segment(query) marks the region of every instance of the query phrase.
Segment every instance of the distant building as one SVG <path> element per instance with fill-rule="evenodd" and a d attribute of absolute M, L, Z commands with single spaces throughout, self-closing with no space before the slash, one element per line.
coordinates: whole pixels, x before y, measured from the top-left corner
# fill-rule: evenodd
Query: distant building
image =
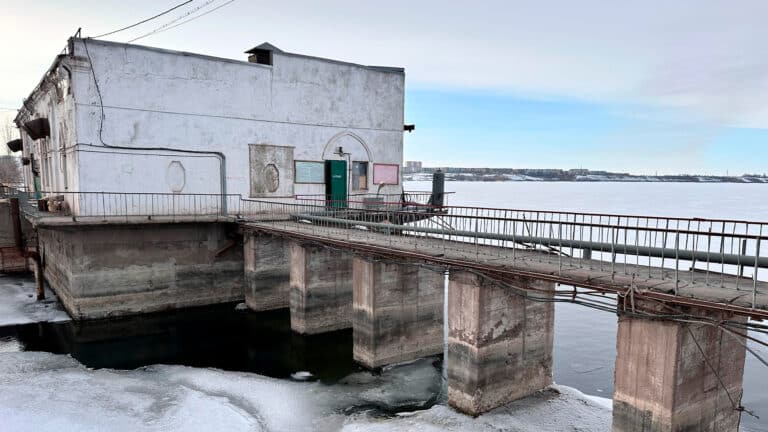
<path fill-rule="evenodd" d="M 239 194 L 247 198 L 289 198 L 299 194 L 324 194 L 327 173 L 325 161 L 337 161 L 334 172 L 345 175 L 348 192 L 369 191 L 398 194 L 402 191 L 399 168 L 403 165 L 404 69 L 361 65 L 285 52 L 267 43 L 248 50 L 248 62 L 100 40 L 72 38 L 21 108 L 15 121 L 22 131 L 22 155 L 33 162 L 24 166 L 23 173 L 26 185 L 39 191 L 62 192 L 89 191 L 218 194 Z"/>
<path fill-rule="evenodd" d="M 405 168 L 405 173 L 412 173 L 421 172 L 422 168 L 422 162 L 420 161 L 406 161 Z"/>
<path fill-rule="evenodd" d="M 581 169 L 569 169 L 568 172 L 571 175 L 587 175 L 591 172 L 587 169 L 583 169 L 579 168 Z"/>

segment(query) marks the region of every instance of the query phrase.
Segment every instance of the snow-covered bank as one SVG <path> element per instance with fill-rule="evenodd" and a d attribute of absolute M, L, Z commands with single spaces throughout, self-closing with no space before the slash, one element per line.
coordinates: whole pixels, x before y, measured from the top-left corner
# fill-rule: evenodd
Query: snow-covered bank
<path fill-rule="evenodd" d="M 269 378 L 254 374 L 175 366 L 153 366 L 130 371 L 90 370 L 68 356 L 37 352 L 0 353 L 0 415 L 3 430 L 24 431 L 108 430 L 113 431 L 193 431 L 197 430 L 258 431 L 443 431 L 560 431 L 564 430 L 609 431 L 611 418 L 610 406 L 567 387 L 557 387 L 558 391 L 549 391 L 498 409 L 477 418 L 462 415 L 443 405 L 435 405 L 431 409 L 389 417 L 370 407 L 418 406 L 434 394 L 440 371 L 424 360 L 386 370 L 380 376 L 364 372 L 354 373 L 335 385 L 324 385 L 317 382 L 294 382 Z"/>
<path fill-rule="evenodd" d="M 0 274 L 0 327 L 12 325 L 25 324 L 37 322 L 58 322 L 71 320 L 69 316 L 63 309 L 53 293 L 46 286 L 46 299 L 42 301 L 36 301 L 34 296 L 35 290 L 35 280 L 30 276 Z"/>

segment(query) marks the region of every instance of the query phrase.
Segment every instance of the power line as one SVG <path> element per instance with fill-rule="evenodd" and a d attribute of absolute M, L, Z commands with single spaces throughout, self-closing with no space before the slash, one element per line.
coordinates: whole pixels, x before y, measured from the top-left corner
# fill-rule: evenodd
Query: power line
<path fill-rule="evenodd" d="M 209 0 L 201 5 L 176 18 L 161 26 L 151 31 L 133 39 L 126 42 L 131 43 L 162 31 L 168 27 L 189 16 L 202 9 L 206 8 L 217 0 Z"/>
<path fill-rule="evenodd" d="M 205 12 L 197 16 L 195 16 L 187 20 L 181 22 L 172 26 L 157 32 L 158 33 L 169 30 L 195 20 L 211 13 L 225 6 L 226 6 L 235 1 L 236 0 L 230 0 L 213 9 Z"/>
<path fill-rule="evenodd" d="M 113 31 L 93 37 L 94 38 L 99 38 L 117 33 L 137 26 L 157 18 L 166 14 L 183 6 L 192 2 L 194 0 L 188 0 L 175 6 L 163 12 L 141 21 L 136 23 Z"/>

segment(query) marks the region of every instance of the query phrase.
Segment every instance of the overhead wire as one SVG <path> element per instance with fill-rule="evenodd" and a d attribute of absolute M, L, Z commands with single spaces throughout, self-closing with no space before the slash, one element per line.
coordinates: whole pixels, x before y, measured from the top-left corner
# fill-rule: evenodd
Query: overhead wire
<path fill-rule="evenodd" d="M 99 38 L 107 36 L 130 29 L 150 21 L 165 15 L 183 6 L 192 2 L 194 0 L 187 0 L 187 1 L 180 3 L 165 11 L 143 20 L 125 27 L 93 37 L 91 38 Z"/>
<path fill-rule="evenodd" d="M 170 26 L 209 6 L 218 0 L 209 0 L 197 7 L 190 10 L 184 14 L 158 27 L 153 30 L 135 38 L 128 40 L 127 43 L 131 43 L 142 39 L 163 31 L 167 29 Z"/>
<path fill-rule="evenodd" d="M 230 0 L 214 8 L 199 15 L 191 17 L 187 20 L 183 21 L 172 26 L 159 31 L 155 34 L 170 30 L 177 27 L 207 15 L 230 4 L 236 0 Z"/>

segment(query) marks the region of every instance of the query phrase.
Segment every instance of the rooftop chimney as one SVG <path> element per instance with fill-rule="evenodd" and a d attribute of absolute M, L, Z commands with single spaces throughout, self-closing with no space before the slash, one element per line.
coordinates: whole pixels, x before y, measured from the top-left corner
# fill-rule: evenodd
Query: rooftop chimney
<path fill-rule="evenodd" d="M 252 63 L 256 63 L 266 65 L 273 65 L 273 52 L 281 53 L 283 51 L 268 42 L 265 42 L 245 52 L 246 54 L 250 54 L 247 60 Z"/>

